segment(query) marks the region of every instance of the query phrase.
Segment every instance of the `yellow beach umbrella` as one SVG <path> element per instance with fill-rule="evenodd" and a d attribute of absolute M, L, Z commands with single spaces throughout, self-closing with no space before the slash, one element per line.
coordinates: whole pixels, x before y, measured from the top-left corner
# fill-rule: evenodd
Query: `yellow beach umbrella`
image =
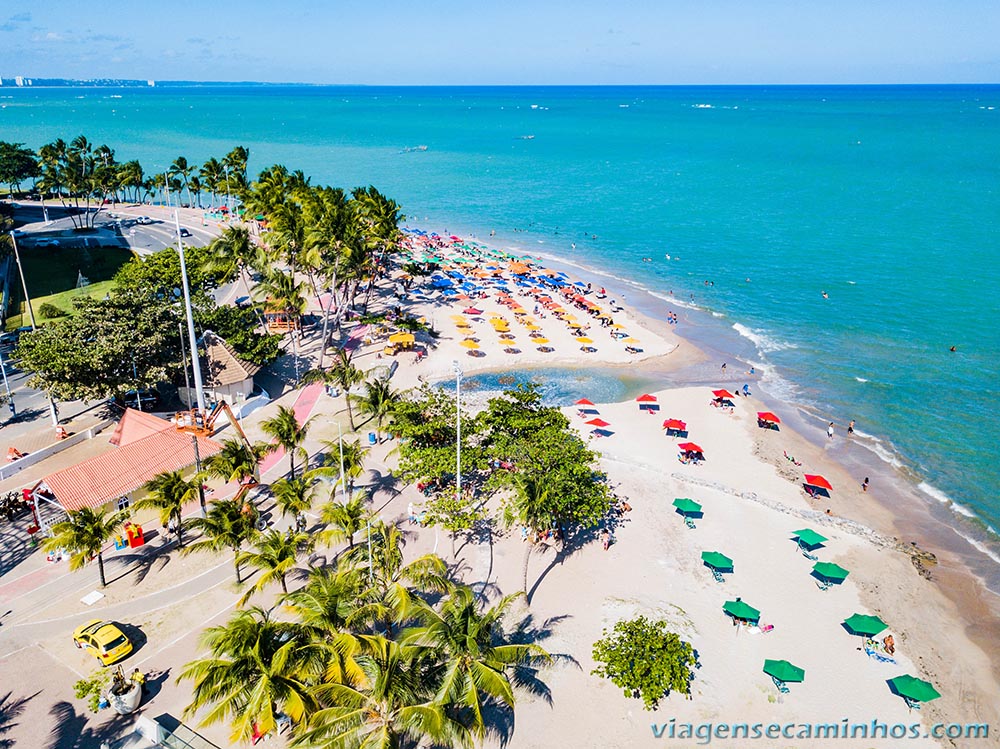
<path fill-rule="evenodd" d="M 624 339 L 623 343 L 633 344 L 641 342 L 639 340 L 634 338 L 635 337 L 631 337 Z"/>
<path fill-rule="evenodd" d="M 575 315 L 571 314 L 564 314 L 563 317 L 564 320 L 576 320 L 577 318 Z"/>
<path fill-rule="evenodd" d="M 576 340 L 581 343 L 584 344 L 589 344 L 593 343 L 593 339 L 586 337 L 577 337 Z"/>
<path fill-rule="evenodd" d="M 549 343 L 549 339 L 539 337 L 534 339 L 534 343 L 539 345 L 543 345 Z"/>
<path fill-rule="evenodd" d="M 392 344 L 411 344 L 415 342 L 415 338 L 413 334 L 407 333 L 395 333 L 389 337 L 388 341 Z"/>
<path fill-rule="evenodd" d="M 537 324 L 529 324 L 525 327 L 530 331 L 537 331 L 541 329 Z"/>
<path fill-rule="evenodd" d="M 475 341 L 466 339 L 462 341 L 460 345 L 466 348 L 471 349 L 478 349 L 480 348 L 479 344 Z"/>
<path fill-rule="evenodd" d="M 624 329 L 624 326 L 620 324 L 614 324 L 608 327 L 613 330 L 620 330 Z"/>

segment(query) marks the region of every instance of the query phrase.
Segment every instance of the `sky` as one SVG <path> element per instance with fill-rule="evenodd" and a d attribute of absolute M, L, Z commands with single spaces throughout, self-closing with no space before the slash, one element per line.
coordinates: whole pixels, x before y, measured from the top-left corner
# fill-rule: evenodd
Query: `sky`
<path fill-rule="evenodd" d="M 78 0 L 5 0 L 0 6 L 0 77 L 105 78 L 212 81 L 245 81 L 385 85 L 542 85 L 874 83 L 1000 83 L 1000 0 L 613 0 L 409 0 L 344 0 L 172 0 L 164 2 L 105 0 L 81 5 Z"/>

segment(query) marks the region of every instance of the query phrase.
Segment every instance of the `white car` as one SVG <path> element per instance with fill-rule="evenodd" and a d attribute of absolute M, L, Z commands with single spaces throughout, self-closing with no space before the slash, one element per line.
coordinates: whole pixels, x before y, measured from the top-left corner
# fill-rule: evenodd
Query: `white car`
<path fill-rule="evenodd" d="M 148 225 L 154 223 L 152 219 L 146 216 L 141 216 L 136 219 L 138 224 L 144 225 Z"/>

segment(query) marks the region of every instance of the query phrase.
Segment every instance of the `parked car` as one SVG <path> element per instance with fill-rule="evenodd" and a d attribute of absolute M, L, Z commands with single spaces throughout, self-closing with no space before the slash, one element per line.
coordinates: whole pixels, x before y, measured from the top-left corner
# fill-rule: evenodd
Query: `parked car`
<path fill-rule="evenodd" d="M 115 399 L 120 406 L 136 409 L 141 401 L 141 410 L 146 411 L 150 411 L 156 408 L 160 402 L 159 392 L 154 389 L 140 389 L 138 399 L 136 390 L 128 391 L 123 395 Z"/>
<path fill-rule="evenodd" d="M 39 238 L 33 240 L 33 247 L 56 247 L 60 246 L 60 240 L 56 238 Z"/>
<path fill-rule="evenodd" d="M 152 219 L 146 216 L 141 216 L 136 219 L 136 223 L 143 225 L 148 225 L 154 223 Z"/>
<path fill-rule="evenodd" d="M 191 237 L 192 235 L 190 231 L 186 227 L 182 227 L 179 229 L 179 233 L 181 237 Z"/>
<path fill-rule="evenodd" d="M 132 652 L 133 644 L 117 625 L 111 622 L 96 619 L 88 622 L 75 630 L 73 640 L 75 646 L 88 651 L 103 665 L 107 666 L 123 658 Z"/>

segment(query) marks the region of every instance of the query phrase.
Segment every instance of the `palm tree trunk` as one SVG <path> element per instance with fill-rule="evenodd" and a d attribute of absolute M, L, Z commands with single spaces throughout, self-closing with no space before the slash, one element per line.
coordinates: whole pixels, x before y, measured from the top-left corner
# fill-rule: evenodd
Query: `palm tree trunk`
<path fill-rule="evenodd" d="M 293 479 L 295 478 L 295 471 L 294 452 L 295 448 L 291 447 L 288 451 L 290 460 L 290 478 Z"/>
<path fill-rule="evenodd" d="M 523 563 L 523 574 L 522 591 L 527 597 L 527 586 L 529 561 L 532 548 L 532 541 L 530 537 L 526 542 L 525 553 Z"/>
<path fill-rule="evenodd" d="M 98 552 L 97 557 L 101 587 L 104 588 L 107 584 L 105 575 L 105 571 L 102 554 L 101 552 Z"/>
<path fill-rule="evenodd" d="M 288 592 L 286 580 L 285 576 L 283 575 L 280 579 L 281 586 L 284 593 L 287 594 Z"/>
<path fill-rule="evenodd" d="M 345 388 L 344 395 L 345 399 L 345 403 L 348 415 L 350 428 L 352 432 L 356 429 L 353 417 L 353 415 L 350 403 L 350 398 L 348 388 Z"/>
<path fill-rule="evenodd" d="M 235 572 L 237 584 L 241 583 L 240 569 L 240 565 L 238 557 L 239 551 L 240 550 L 236 549 L 234 555 L 234 562 Z"/>
<path fill-rule="evenodd" d="M 179 513 L 178 512 L 177 523 L 178 547 L 183 549 L 183 523 Z"/>

